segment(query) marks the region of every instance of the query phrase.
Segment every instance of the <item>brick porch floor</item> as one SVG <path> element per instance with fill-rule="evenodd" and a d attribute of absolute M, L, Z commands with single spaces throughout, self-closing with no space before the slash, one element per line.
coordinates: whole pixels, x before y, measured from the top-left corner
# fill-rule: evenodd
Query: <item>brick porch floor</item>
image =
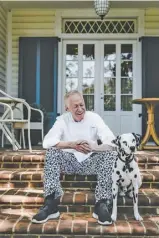
<path fill-rule="evenodd" d="M 26 151 L 15 152 L 5 151 L 0 151 L 0 238 L 6 237 L 7 238 L 49 238 L 53 237 L 60 238 L 97 238 L 101 237 L 110 238 L 120 237 L 125 238 L 131 237 L 138 238 L 140 237 L 159 238 L 159 152 L 138 152 L 136 156 L 139 164 L 143 179 L 143 184 L 139 194 L 139 210 L 144 219 L 142 222 L 134 221 L 133 214 L 132 200 L 128 198 L 119 198 L 118 203 L 118 220 L 110 226 L 100 226 L 95 219 L 91 218 L 94 205 L 94 190 L 96 183 L 96 176 L 87 176 L 61 175 L 61 182 L 65 191 L 63 196 L 60 200 L 60 207 L 61 215 L 59 220 L 51 220 L 44 224 L 31 224 L 30 219 L 37 211 L 43 203 L 43 185 L 42 181 L 43 175 L 44 156 L 45 152 L 36 150 L 33 154 Z"/>

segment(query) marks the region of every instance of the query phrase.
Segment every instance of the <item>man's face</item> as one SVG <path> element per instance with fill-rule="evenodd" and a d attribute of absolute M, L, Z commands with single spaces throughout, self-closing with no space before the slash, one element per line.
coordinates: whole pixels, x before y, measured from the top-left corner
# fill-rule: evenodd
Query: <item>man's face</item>
<path fill-rule="evenodd" d="M 70 96 L 68 100 L 68 111 L 71 112 L 72 115 L 75 121 L 81 121 L 84 117 L 84 115 L 86 110 L 84 101 L 83 97 L 77 94 L 73 94 L 75 95 Z"/>

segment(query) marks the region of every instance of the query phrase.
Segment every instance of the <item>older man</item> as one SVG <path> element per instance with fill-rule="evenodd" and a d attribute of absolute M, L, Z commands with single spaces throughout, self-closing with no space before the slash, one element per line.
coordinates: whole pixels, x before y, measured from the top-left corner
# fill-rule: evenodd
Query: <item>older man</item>
<path fill-rule="evenodd" d="M 112 223 L 107 204 L 111 201 L 112 197 L 111 185 L 112 183 L 112 168 L 115 157 L 116 159 L 116 154 L 113 150 L 113 146 L 111 142 L 115 137 L 111 131 L 98 114 L 86 110 L 84 100 L 82 94 L 77 91 L 72 91 L 65 95 L 65 104 L 67 112 L 57 118 L 56 122 L 45 137 L 43 143 L 43 147 L 47 149 L 46 153 L 44 171 L 44 194 L 45 198 L 44 205 L 32 219 L 32 222 L 37 223 L 43 223 L 50 219 L 57 218 L 60 216 L 57 203 L 57 198 L 61 196 L 63 193 L 60 182 L 60 173 L 71 174 L 90 175 L 92 174 L 97 175 L 97 185 L 95 191 L 95 198 L 96 202 L 93 217 L 98 219 L 98 224 L 107 225 Z M 91 148 L 95 146 L 98 138 L 107 146 L 107 150 L 104 152 L 93 152 Z"/>

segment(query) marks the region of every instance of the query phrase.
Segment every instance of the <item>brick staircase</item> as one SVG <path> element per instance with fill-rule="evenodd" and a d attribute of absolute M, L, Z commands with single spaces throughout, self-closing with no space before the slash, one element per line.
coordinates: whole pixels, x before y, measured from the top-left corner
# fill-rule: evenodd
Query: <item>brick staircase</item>
<path fill-rule="evenodd" d="M 65 192 L 63 196 L 60 200 L 60 207 L 61 215 L 59 220 L 51 220 L 44 224 L 31 224 L 30 219 L 37 211 L 43 203 L 43 183 L 42 183 L 44 159 L 44 151 L 36 151 L 31 154 L 25 151 L 21 152 L 6 152 L 0 152 L 0 238 L 52 238 L 97 238 L 101 237 L 106 238 L 126 238 L 130 237 L 139 238 L 143 237 L 154 238 L 159 237 L 159 152 L 137 152 L 137 158 L 143 178 L 143 184 L 139 194 L 139 210 L 144 219 L 142 222 L 134 221 L 133 214 L 132 200 L 128 198 L 118 198 L 118 220 L 110 226 L 100 226 L 95 219 L 91 218 L 94 205 L 94 190 L 96 183 L 96 176 L 61 175 L 61 182 Z"/>

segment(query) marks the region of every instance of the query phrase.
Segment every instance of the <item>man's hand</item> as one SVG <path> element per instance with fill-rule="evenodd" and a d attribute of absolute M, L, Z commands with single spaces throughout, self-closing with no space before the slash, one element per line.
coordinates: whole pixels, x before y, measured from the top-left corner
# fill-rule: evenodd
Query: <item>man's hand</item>
<path fill-rule="evenodd" d="M 79 152 L 86 154 L 90 153 L 91 152 L 91 148 L 88 142 L 84 140 L 80 140 L 72 143 L 72 148 Z"/>

